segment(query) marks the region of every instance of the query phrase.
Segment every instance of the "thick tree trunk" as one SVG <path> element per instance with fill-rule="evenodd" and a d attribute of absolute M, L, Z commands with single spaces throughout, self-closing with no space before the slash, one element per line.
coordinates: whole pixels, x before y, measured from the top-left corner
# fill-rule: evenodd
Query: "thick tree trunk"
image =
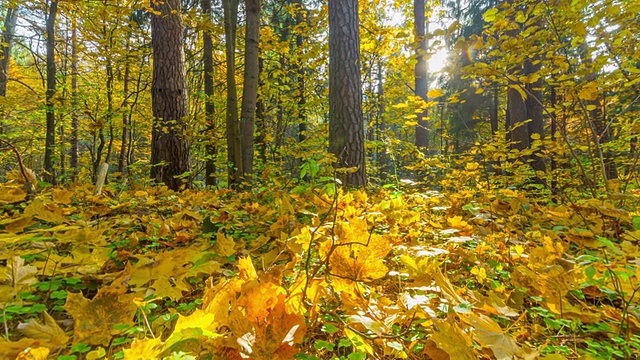
<path fill-rule="evenodd" d="M 360 49 L 358 6 L 358 0 L 329 0 L 329 52 L 330 56 L 329 95 L 329 152 L 335 155 L 337 159 L 336 168 L 356 168 L 355 171 L 349 171 L 345 174 L 339 174 L 345 186 L 365 186 L 367 182 L 365 164 L 364 131 L 362 104 L 362 95 L 359 47 Z"/>
<path fill-rule="evenodd" d="M 215 136 L 214 132 L 216 128 L 213 115 L 215 110 L 213 101 L 214 91 L 214 77 L 213 54 L 213 41 L 209 30 L 205 29 L 203 32 L 203 58 L 204 82 L 205 104 L 205 112 L 207 128 L 207 138 L 206 153 L 207 157 L 205 165 L 205 184 L 208 186 L 216 186 L 216 165 L 215 165 L 217 150 L 215 143 Z M 211 14 L 211 0 L 201 0 L 201 7 L 204 17 L 209 24 L 212 21 Z"/>
<path fill-rule="evenodd" d="M 154 121 L 152 134 L 151 165 L 152 163 L 151 175 L 156 181 L 165 183 L 170 189 L 177 190 L 189 186 L 188 180 L 179 177 L 190 170 L 189 157 L 189 142 L 186 136 L 187 96 L 185 59 L 183 45 L 183 28 L 181 16 L 180 0 L 166 0 L 162 2 L 151 0 L 150 5 L 154 10 L 151 23 L 152 29 L 153 66 L 152 98 Z"/>
<path fill-rule="evenodd" d="M 421 98 L 426 102 L 427 101 L 428 79 L 426 53 L 427 53 L 425 0 L 414 0 L 414 19 L 417 62 L 415 66 L 415 95 Z M 426 109 L 417 114 L 417 123 L 415 131 L 415 145 L 421 150 L 426 153 L 428 151 L 429 141 L 428 121 L 426 119 L 428 115 L 428 111 Z"/>
<path fill-rule="evenodd" d="M 235 47 L 238 5 L 239 0 L 222 0 L 224 14 L 225 36 L 227 93 L 226 110 L 227 161 L 229 165 L 228 174 L 228 179 L 229 187 L 234 188 L 238 188 L 242 181 L 242 158 L 238 108 L 237 90 L 235 76 Z"/>
<path fill-rule="evenodd" d="M 47 86 L 45 108 L 46 106 L 46 131 L 45 144 L 44 167 L 44 180 L 55 185 L 56 179 L 54 168 L 55 132 L 55 111 L 53 102 L 53 98 L 56 91 L 56 75 L 55 52 L 55 26 L 58 1 L 51 1 L 48 15 L 46 23 L 46 32 L 47 36 L 46 47 L 47 54 L 46 59 L 46 82 Z"/>
<path fill-rule="evenodd" d="M 241 117 L 242 149 L 242 177 L 244 182 L 250 183 L 253 172 L 254 148 L 254 131 L 257 93 L 259 82 L 259 42 L 260 14 L 261 0 L 245 0 L 246 18 L 244 80 Z"/>

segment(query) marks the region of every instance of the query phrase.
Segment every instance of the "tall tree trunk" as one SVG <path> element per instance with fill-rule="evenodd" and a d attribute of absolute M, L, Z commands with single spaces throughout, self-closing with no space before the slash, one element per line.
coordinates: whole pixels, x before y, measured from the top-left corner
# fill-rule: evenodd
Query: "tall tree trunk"
<path fill-rule="evenodd" d="M 258 150 L 259 156 L 263 164 L 267 161 L 266 153 L 267 147 L 265 139 L 266 131 L 265 106 L 263 97 L 259 96 L 257 100 L 256 107 L 256 123 L 257 127 L 256 144 Z M 259 59 L 259 72 L 261 75 L 264 67 L 264 61 L 261 56 Z M 264 86 L 263 82 L 259 82 L 259 87 Z"/>
<path fill-rule="evenodd" d="M 129 126 L 128 119 L 130 111 L 129 106 L 129 101 L 130 91 L 129 93 L 131 67 L 129 54 L 130 48 L 130 43 L 131 31 L 129 31 L 125 40 L 125 59 L 123 79 L 123 96 L 122 109 L 124 110 L 122 114 L 122 127 L 121 144 L 119 152 L 118 165 L 118 173 L 124 174 L 125 170 L 126 156 L 126 148 L 129 135 Z"/>
<path fill-rule="evenodd" d="M 14 34 L 17 18 L 17 6 L 7 8 L 3 29 L 2 40 L 0 47 L 1 54 L 0 63 L 0 97 L 5 97 L 7 93 L 7 89 L 9 66 L 11 56 L 11 52 L 13 40 L 13 32 Z M 0 133 L 2 133 L 1 123 L 0 125 Z"/>
<path fill-rule="evenodd" d="M 527 117 L 530 121 L 527 125 L 530 145 L 533 143 L 535 134 L 541 140 L 545 138 L 544 129 L 542 82 L 541 78 L 533 83 L 526 84 L 527 96 L 525 103 Z M 545 171 L 545 163 L 539 152 L 537 152 L 532 155 L 532 160 L 531 165 L 534 170 L 539 171 Z M 541 63 L 534 64 L 533 60 L 529 59 L 526 60 L 524 65 L 525 75 L 531 75 L 541 70 Z"/>
<path fill-rule="evenodd" d="M 296 46 L 298 53 L 298 60 L 296 64 L 297 68 L 298 101 L 298 141 L 301 142 L 306 139 L 307 124 L 306 113 L 305 81 L 306 71 L 303 59 L 302 47 L 304 43 L 304 37 L 302 33 L 298 32 L 296 36 Z M 296 26 L 299 27 L 304 21 L 304 15 L 305 11 L 303 0 L 296 0 L 297 7 L 296 11 Z"/>
<path fill-rule="evenodd" d="M 225 36 L 227 93 L 226 112 L 227 159 L 229 165 L 228 174 L 228 183 L 231 188 L 238 188 L 242 181 L 241 173 L 243 169 L 242 162 L 241 141 L 239 123 L 237 91 L 235 76 L 235 45 L 236 35 L 238 6 L 239 0 L 222 0 L 224 14 Z"/>
<path fill-rule="evenodd" d="M 71 143 L 70 154 L 70 164 L 73 182 L 77 181 L 79 170 L 79 126 L 78 103 L 78 65 L 79 61 L 78 50 L 77 25 L 77 20 L 75 16 L 72 18 L 71 51 L 71 121 L 72 131 L 70 143 Z"/>
<path fill-rule="evenodd" d="M 55 131 L 55 111 L 53 102 L 53 98 L 56 91 L 56 75 L 55 52 L 55 27 L 58 1 L 51 1 L 46 22 L 46 32 L 47 36 L 46 45 L 46 82 L 47 86 L 45 108 L 46 106 L 46 131 L 45 144 L 44 167 L 44 180 L 54 185 L 56 181 L 56 176 L 54 170 Z"/>
<path fill-rule="evenodd" d="M 241 118 L 242 148 L 243 181 L 250 183 L 253 174 L 254 140 L 254 130 L 257 94 L 259 82 L 259 37 L 261 0 L 245 0 L 246 17 L 245 48 L 244 81 L 243 92 Z"/>
<path fill-rule="evenodd" d="M 207 128 L 207 138 L 206 153 L 207 157 L 205 167 L 205 184 L 208 186 L 216 186 L 216 160 L 217 150 L 215 142 L 217 136 L 213 133 L 216 129 L 214 115 L 215 110 L 213 101 L 214 91 L 214 77 L 213 54 L 213 41 L 209 30 L 206 27 L 203 33 L 203 58 L 205 105 L 205 112 Z M 212 22 L 211 12 L 212 10 L 211 0 L 201 0 L 201 8 L 208 25 Z"/>
<path fill-rule="evenodd" d="M 166 0 L 162 2 L 150 0 L 150 6 L 154 11 L 151 22 L 152 30 L 153 64 L 152 99 L 154 122 L 152 134 L 151 155 L 151 177 L 158 182 L 162 182 L 174 191 L 190 186 L 188 179 L 180 178 L 190 170 L 189 155 L 189 142 L 186 136 L 187 96 L 185 58 L 183 46 L 183 28 L 181 16 L 180 0 Z"/>
<path fill-rule="evenodd" d="M 415 67 L 415 95 L 427 102 L 428 80 L 427 64 L 426 55 L 427 51 L 426 28 L 426 9 L 425 0 L 414 0 L 414 12 L 416 51 L 417 61 Z M 425 153 L 428 151 L 429 139 L 428 123 L 426 119 L 429 112 L 425 109 L 417 114 L 417 123 L 415 133 L 415 145 Z"/>
<path fill-rule="evenodd" d="M 355 167 L 356 169 L 340 175 L 345 186 L 365 186 L 367 182 L 365 164 L 364 133 L 362 102 L 362 93 L 360 67 L 360 48 L 358 6 L 358 0 L 329 0 L 329 55 L 330 59 L 329 90 L 329 152 L 335 155 L 337 159 L 336 168 L 350 168 Z"/>

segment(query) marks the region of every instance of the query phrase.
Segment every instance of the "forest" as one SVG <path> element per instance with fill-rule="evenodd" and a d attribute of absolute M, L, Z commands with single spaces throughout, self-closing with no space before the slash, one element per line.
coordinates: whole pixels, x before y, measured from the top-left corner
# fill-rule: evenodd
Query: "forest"
<path fill-rule="evenodd" d="M 629 0 L 1 0 L 0 13 L 0 360 L 166 359 L 299 359 L 312 360 L 417 359 L 450 360 L 483 359 L 640 359 L 640 119 L 640 1 Z"/>

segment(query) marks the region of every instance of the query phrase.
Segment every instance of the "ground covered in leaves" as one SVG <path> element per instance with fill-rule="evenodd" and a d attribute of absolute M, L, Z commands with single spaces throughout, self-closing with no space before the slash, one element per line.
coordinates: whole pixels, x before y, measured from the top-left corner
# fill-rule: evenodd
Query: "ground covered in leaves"
<path fill-rule="evenodd" d="M 636 358 L 640 355 L 639 264 L 640 214 L 628 209 L 638 204 L 636 196 L 578 201 L 569 206 L 552 205 L 516 190 L 436 192 L 410 190 L 337 192 L 309 185 L 294 189 L 239 193 L 223 190 L 174 193 L 160 186 L 125 190 L 108 189 L 102 195 L 93 195 L 93 187 L 49 188 L 28 199 L 20 183 L 0 184 L 0 316 L 4 335 L 0 340 L 0 359 L 244 359 L 393 359 L 513 359 Z"/>

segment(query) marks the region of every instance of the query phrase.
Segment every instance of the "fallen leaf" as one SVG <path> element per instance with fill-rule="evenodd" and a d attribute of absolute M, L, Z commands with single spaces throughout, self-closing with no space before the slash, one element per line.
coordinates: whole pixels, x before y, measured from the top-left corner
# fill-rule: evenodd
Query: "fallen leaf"
<path fill-rule="evenodd" d="M 122 330 L 114 330 L 114 326 L 120 324 L 133 325 L 133 317 L 137 309 L 133 301 L 134 295 L 124 293 L 124 289 L 117 289 L 110 287 L 105 288 L 101 288 L 93 299 L 89 300 L 80 293 L 68 293 L 66 303 L 63 308 L 74 318 L 74 343 L 84 342 L 90 345 L 107 345 L 110 343 L 112 336 L 119 334 Z"/>

